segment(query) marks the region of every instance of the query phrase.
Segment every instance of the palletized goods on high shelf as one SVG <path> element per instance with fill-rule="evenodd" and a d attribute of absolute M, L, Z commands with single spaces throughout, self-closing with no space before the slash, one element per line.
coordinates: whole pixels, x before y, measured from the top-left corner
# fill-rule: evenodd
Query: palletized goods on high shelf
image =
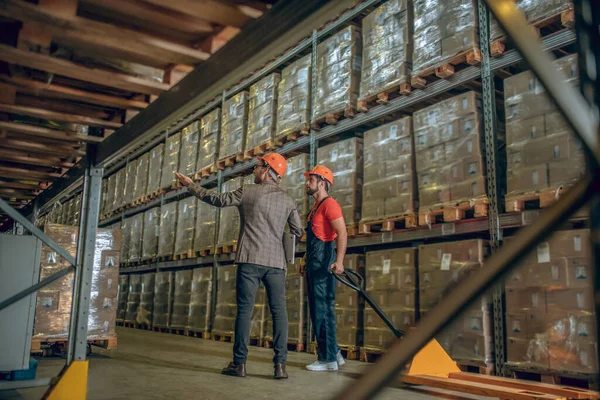
<path fill-rule="evenodd" d="M 295 200 L 298 206 L 298 211 L 301 221 L 306 221 L 306 217 L 308 213 L 309 204 L 305 186 L 306 180 L 304 174 L 308 169 L 309 159 L 308 155 L 298 155 L 298 156 L 287 158 L 287 171 L 285 175 L 281 180 L 281 187 L 285 190 L 287 194 Z"/>
<path fill-rule="evenodd" d="M 153 327 L 162 328 L 168 328 L 170 323 L 170 317 L 173 299 L 173 292 L 174 272 L 168 271 L 160 271 L 155 274 L 154 297 L 152 320 Z"/>
<path fill-rule="evenodd" d="M 198 201 L 196 197 L 192 196 L 178 202 L 178 211 L 176 225 L 172 228 L 175 228 L 176 232 L 174 248 L 174 253 L 176 257 L 185 258 L 192 255 L 192 251 L 194 238 L 194 231 L 196 224 L 196 217 Z"/>
<path fill-rule="evenodd" d="M 235 319 L 237 311 L 236 298 L 236 267 L 232 265 L 228 266 L 219 266 L 217 269 L 218 280 L 216 305 L 212 333 L 222 335 L 233 335 L 235 324 Z"/>
<path fill-rule="evenodd" d="M 199 178 L 210 175 L 213 171 L 213 169 L 218 158 L 217 147 L 221 126 L 221 108 L 216 108 L 216 109 L 203 116 L 200 121 L 200 140 L 196 170 L 201 175 L 196 177 Z"/>
<path fill-rule="evenodd" d="M 179 171 L 179 159 L 181 147 L 181 132 L 180 132 L 168 137 L 165 142 L 163 162 L 162 164 L 159 190 L 169 190 L 176 182 L 175 172 Z"/>
<path fill-rule="evenodd" d="M 161 188 L 161 184 L 162 168 L 164 158 L 165 148 L 165 144 L 161 143 L 155 147 L 150 151 L 148 173 L 147 194 L 149 197 L 153 197 L 159 193 Z"/>
<path fill-rule="evenodd" d="M 200 140 L 199 121 L 195 121 L 182 129 L 181 146 L 178 171 L 187 176 L 193 176 L 197 169 L 198 152 Z"/>
<path fill-rule="evenodd" d="M 277 118 L 278 90 L 277 90 L 281 77 L 280 73 L 274 73 L 267 76 L 251 86 L 249 90 L 248 111 L 248 130 L 245 141 L 245 154 L 248 158 L 265 153 L 268 150 L 274 147 L 273 141 L 275 133 Z"/>
<path fill-rule="evenodd" d="M 221 134 L 219 150 L 219 159 L 225 159 L 243 153 L 245 144 L 248 125 L 248 92 L 244 91 L 239 93 L 231 98 L 225 101 L 222 112 L 221 121 Z"/>
<path fill-rule="evenodd" d="M 172 258 L 174 251 L 176 230 L 176 226 L 178 209 L 178 202 L 173 202 L 162 205 L 161 209 L 161 217 L 160 221 L 157 257 L 167 259 Z"/>
<path fill-rule="evenodd" d="M 282 70 L 278 91 L 277 126 L 277 132 L 275 138 L 276 142 L 282 142 L 288 135 L 299 134 L 308 134 L 310 121 L 311 78 L 312 80 L 311 56 L 307 55 L 288 66 Z"/>
<path fill-rule="evenodd" d="M 142 240 L 142 261 L 155 259 L 157 255 L 158 243 L 160 232 L 160 220 L 161 218 L 160 207 L 155 207 L 144 212 L 144 220 Z"/>
<path fill-rule="evenodd" d="M 193 270 L 191 269 L 175 271 L 173 297 L 170 320 L 169 327 L 177 329 L 183 329 L 188 328 L 190 316 L 191 300 L 193 273 Z"/>

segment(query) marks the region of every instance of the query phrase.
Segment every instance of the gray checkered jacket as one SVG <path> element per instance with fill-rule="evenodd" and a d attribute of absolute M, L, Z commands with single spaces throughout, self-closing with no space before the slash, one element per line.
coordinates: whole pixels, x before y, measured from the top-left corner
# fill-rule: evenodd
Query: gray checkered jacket
<path fill-rule="evenodd" d="M 207 190 L 199 185 L 195 184 L 188 186 L 188 190 L 202 201 L 214 206 L 221 207 L 235 206 L 239 210 L 241 226 L 237 245 L 236 263 L 249 263 L 269 267 L 285 269 L 286 265 L 283 243 L 284 225 L 289 224 L 290 232 L 298 238 L 302 236 L 303 230 L 295 201 L 281 189 L 277 183 L 271 182 L 260 184 L 245 185 L 241 188 L 231 192 L 219 193 Z"/>

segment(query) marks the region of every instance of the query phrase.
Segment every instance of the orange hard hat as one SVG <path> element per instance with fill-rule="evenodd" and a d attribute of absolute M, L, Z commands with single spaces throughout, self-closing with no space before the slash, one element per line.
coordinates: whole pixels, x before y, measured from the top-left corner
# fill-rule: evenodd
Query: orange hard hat
<path fill-rule="evenodd" d="M 283 177 L 287 170 L 287 162 L 285 158 L 281 154 L 275 153 L 268 153 L 261 157 L 257 157 L 258 160 L 266 163 L 279 177 Z"/>
<path fill-rule="evenodd" d="M 330 185 L 333 185 L 333 172 L 328 168 L 322 165 L 316 165 L 311 171 L 307 172 L 304 173 L 304 176 L 308 177 L 311 175 L 315 175 L 319 176 L 324 179 L 330 183 Z"/>

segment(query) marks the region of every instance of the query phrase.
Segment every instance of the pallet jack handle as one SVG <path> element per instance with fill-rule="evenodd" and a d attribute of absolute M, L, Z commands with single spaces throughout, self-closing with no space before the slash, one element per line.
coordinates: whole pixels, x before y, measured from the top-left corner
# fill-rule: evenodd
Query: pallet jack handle
<path fill-rule="evenodd" d="M 394 326 L 381 309 L 367 293 L 366 290 L 366 283 L 364 278 L 357 271 L 350 269 L 344 269 L 344 271 L 341 275 L 334 274 L 335 278 L 341 283 L 358 292 L 391 330 L 397 338 L 403 337 L 405 333 Z"/>

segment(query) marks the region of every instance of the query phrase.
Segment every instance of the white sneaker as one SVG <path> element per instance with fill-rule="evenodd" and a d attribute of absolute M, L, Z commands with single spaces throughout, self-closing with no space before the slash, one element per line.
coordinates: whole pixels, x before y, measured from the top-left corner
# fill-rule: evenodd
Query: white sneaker
<path fill-rule="evenodd" d="M 337 371 L 338 369 L 338 363 L 336 362 L 325 362 L 317 361 L 307 366 L 306 365 L 306 369 L 310 371 Z"/>
<path fill-rule="evenodd" d="M 340 367 L 345 364 L 345 361 L 341 353 L 341 351 L 338 351 L 337 356 L 336 354 L 337 362 L 338 366 Z"/>

